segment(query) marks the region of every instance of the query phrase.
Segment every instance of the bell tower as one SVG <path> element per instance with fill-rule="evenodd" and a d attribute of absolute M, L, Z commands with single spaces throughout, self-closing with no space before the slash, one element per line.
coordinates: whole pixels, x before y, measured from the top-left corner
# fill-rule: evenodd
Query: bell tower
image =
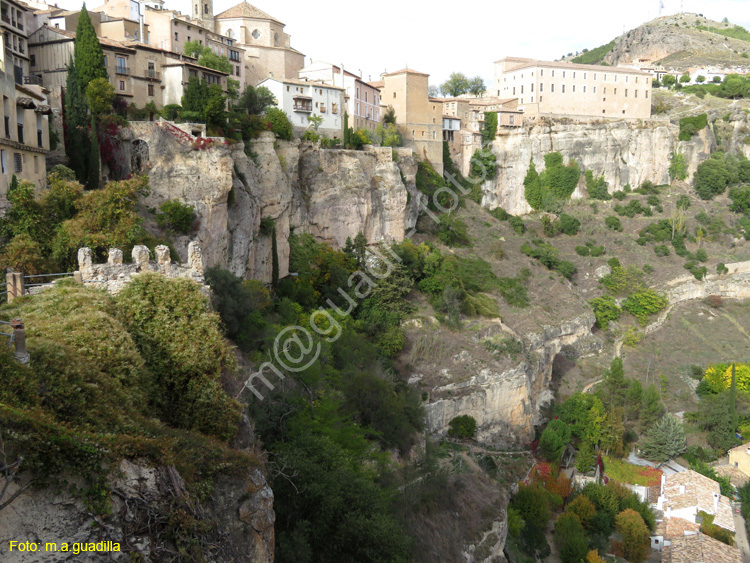
<path fill-rule="evenodd" d="M 213 0 L 191 0 L 192 8 L 192 18 L 197 24 L 210 30 L 215 32 L 215 24 L 213 6 Z"/>

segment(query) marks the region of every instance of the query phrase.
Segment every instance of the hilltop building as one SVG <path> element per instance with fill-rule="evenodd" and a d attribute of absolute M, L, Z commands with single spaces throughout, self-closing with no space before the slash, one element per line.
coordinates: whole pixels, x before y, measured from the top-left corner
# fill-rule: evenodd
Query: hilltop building
<path fill-rule="evenodd" d="M 381 121 L 380 94 L 379 90 L 361 79 L 361 77 L 344 69 L 343 65 L 339 66 L 321 61 L 315 61 L 304 67 L 299 73 L 299 78 L 317 81 L 343 88 L 345 92 L 345 106 L 349 116 L 349 126 L 356 130 L 362 128 L 374 132 Z"/>
<path fill-rule="evenodd" d="M 113 85 L 116 96 L 122 98 L 128 105 L 132 103 L 141 108 L 152 101 L 158 109 L 168 104 L 180 104 L 184 89 L 191 76 L 196 76 L 209 83 L 219 84 L 226 91 L 228 74 L 196 64 L 196 59 L 174 52 L 168 51 L 139 42 L 131 41 L 125 42 L 99 37 L 110 81 Z M 67 64 L 74 51 L 75 32 L 53 28 L 45 25 L 30 36 L 29 41 L 32 58 L 34 62 L 33 71 L 40 81 L 50 92 L 50 103 L 56 111 L 60 111 L 63 103 L 62 97 L 67 77 Z"/>
<path fill-rule="evenodd" d="M 28 180 L 40 188 L 44 186 L 46 175 L 45 155 L 49 152 L 49 120 L 50 108 L 47 101 L 47 90 L 43 88 L 38 78 L 30 74 L 27 35 L 32 14 L 22 3 L 8 0 L 0 8 L 0 25 L 3 31 L 0 52 L 0 92 L 2 96 L 3 127 L 0 131 L 0 211 L 7 205 L 7 192 L 14 174 L 19 180 Z"/>
<path fill-rule="evenodd" d="M 325 134 L 333 138 L 342 137 L 343 127 L 344 89 L 324 83 L 305 80 L 268 78 L 258 84 L 269 89 L 277 100 L 276 106 L 287 114 L 295 130 L 299 133 L 310 127 L 309 116 L 318 115 L 324 119 L 318 129 L 319 134 Z"/>
<path fill-rule="evenodd" d="M 285 24 L 254 6 L 244 1 L 214 16 L 212 0 L 192 0 L 193 16 L 192 21 L 235 42 L 236 46 L 244 49 L 242 62 L 245 76 L 242 83 L 255 86 L 267 77 L 296 79 L 304 64 L 304 55 L 291 46 L 291 36 L 284 31 Z"/>
<path fill-rule="evenodd" d="M 245 51 L 235 40 L 214 31 L 213 23 L 199 18 L 192 20 L 187 16 L 176 11 L 163 9 L 163 2 L 159 0 L 144 3 L 143 7 L 135 0 L 106 0 L 103 5 L 90 11 L 93 23 L 93 14 L 100 14 L 101 24 L 94 24 L 98 36 L 121 41 L 137 41 L 165 51 L 180 54 L 185 53 L 185 44 L 189 41 L 197 41 L 201 44 L 208 47 L 219 56 L 226 56 L 232 66 L 231 78 L 239 82 L 241 90 L 247 84 L 244 61 Z M 125 28 L 142 20 L 140 39 L 133 36 L 133 32 L 121 34 L 119 30 L 113 31 L 110 22 L 121 21 L 126 22 Z M 212 6 L 211 0 L 207 5 Z"/>
<path fill-rule="evenodd" d="M 631 68 L 544 61 L 525 58 L 507 57 L 495 62 L 495 80 L 489 91 L 501 98 L 518 98 L 518 109 L 523 110 L 526 118 L 535 118 L 539 116 L 558 116 L 587 119 L 594 118 L 647 119 L 651 117 L 651 74 Z"/>
<path fill-rule="evenodd" d="M 383 107 L 391 106 L 395 109 L 396 121 L 404 141 L 404 145 L 414 150 L 418 158 L 426 158 L 441 175 L 443 171 L 443 151 L 442 147 L 443 131 L 443 99 L 428 97 L 428 74 L 406 68 L 395 72 L 383 75 L 383 84 L 381 90 L 381 103 Z"/>

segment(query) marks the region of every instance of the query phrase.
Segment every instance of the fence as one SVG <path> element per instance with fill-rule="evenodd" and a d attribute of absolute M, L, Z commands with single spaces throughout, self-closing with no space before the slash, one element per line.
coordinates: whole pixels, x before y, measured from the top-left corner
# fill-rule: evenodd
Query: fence
<path fill-rule="evenodd" d="M 23 275 L 23 273 L 14 272 L 6 274 L 6 283 L 0 285 L 7 298 L 7 302 L 11 302 L 15 298 L 34 293 L 39 290 L 33 289 L 52 285 L 53 281 L 40 281 L 53 278 L 73 277 L 78 283 L 83 283 L 83 279 L 80 272 L 73 272 L 31 275 Z"/>

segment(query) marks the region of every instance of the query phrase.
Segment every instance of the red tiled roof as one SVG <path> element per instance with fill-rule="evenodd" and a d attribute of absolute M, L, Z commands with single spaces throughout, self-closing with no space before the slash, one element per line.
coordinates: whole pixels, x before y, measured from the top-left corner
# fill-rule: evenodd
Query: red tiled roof
<path fill-rule="evenodd" d="M 662 558 L 663 563 L 742 563 L 742 556 L 740 550 L 736 547 L 727 545 L 706 535 L 700 533 L 698 534 L 674 538 L 671 545 L 663 547 Z"/>

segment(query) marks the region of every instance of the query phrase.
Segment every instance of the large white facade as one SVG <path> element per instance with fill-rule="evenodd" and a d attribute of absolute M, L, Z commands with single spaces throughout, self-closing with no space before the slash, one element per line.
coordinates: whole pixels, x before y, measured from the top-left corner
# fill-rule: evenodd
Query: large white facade
<path fill-rule="evenodd" d="M 269 78 L 262 81 L 258 86 L 263 86 L 269 89 L 274 95 L 277 101 L 276 107 L 283 110 L 288 116 L 296 130 L 311 128 L 308 117 L 318 115 L 323 118 L 317 132 L 334 137 L 341 137 L 343 128 L 344 98 L 343 89 L 322 83 L 302 80 Z"/>

